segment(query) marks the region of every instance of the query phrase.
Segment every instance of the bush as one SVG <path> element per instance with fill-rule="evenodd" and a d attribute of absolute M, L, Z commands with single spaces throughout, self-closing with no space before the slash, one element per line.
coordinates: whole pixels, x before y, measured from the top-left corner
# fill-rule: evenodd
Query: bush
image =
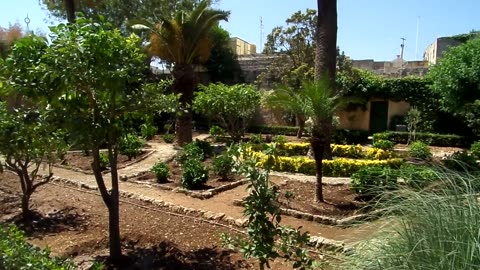
<path fill-rule="evenodd" d="M 480 166 L 476 161 L 476 157 L 475 157 L 471 154 L 465 151 L 458 151 L 443 159 L 442 161 L 445 167 L 448 169 L 460 172 L 475 172 L 480 170 Z"/>
<path fill-rule="evenodd" d="M 420 141 L 415 141 L 417 142 L 413 142 L 409 147 L 408 150 L 409 155 L 414 158 L 426 160 L 431 158 L 432 156 L 432 154 L 428 145 Z"/>
<path fill-rule="evenodd" d="M 353 191 L 367 198 L 372 198 L 376 197 L 380 195 L 387 190 L 392 190 L 396 188 L 397 184 L 397 173 L 390 168 L 386 167 L 371 166 L 373 167 L 366 167 L 362 168 L 351 176 L 351 183 L 350 185 Z"/>
<path fill-rule="evenodd" d="M 225 136 L 225 130 L 222 128 L 218 126 L 215 125 L 211 127 L 208 134 L 212 136 L 214 141 L 217 142 L 218 142 L 221 137 Z"/>
<path fill-rule="evenodd" d="M 110 166 L 108 153 L 106 152 L 101 152 L 99 156 L 100 160 L 100 166 L 102 170 L 103 170 Z"/>
<path fill-rule="evenodd" d="M 0 269 L 18 270 L 25 269 L 60 270 L 75 269 L 72 263 L 58 258 L 50 258 L 50 251 L 47 249 L 42 250 L 27 243 L 23 232 L 19 230 L 14 226 L 10 226 L 9 228 L 4 228 L 0 225 Z"/>
<path fill-rule="evenodd" d="M 415 133 L 416 140 L 426 142 L 430 145 L 434 146 L 453 147 L 463 147 L 467 145 L 468 141 L 465 137 L 457 135 L 442 134 L 430 133 Z M 409 137 L 409 132 L 398 132 L 386 131 L 388 132 L 376 133 L 372 136 L 374 141 L 381 140 L 388 140 L 392 141 L 396 143 L 407 144 Z"/>
<path fill-rule="evenodd" d="M 203 154 L 203 159 L 204 159 L 213 155 L 213 148 L 209 142 L 207 141 L 199 140 L 197 139 L 191 143 L 195 145 L 202 150 Z"/>
<path fill-rule="evenodd" d="M 480 141 L 477 141 L 475 142 L 471 145 L 470 150 L 472 154 L 475 158 L 480 159 Z"/>
<path fill-rule="evenodd" d="M 167 182 L 168 178 L 170 174 L 170 170 L 168 164 L 164 163 L 166 162 L 159 161 L 154 164 L 154 165 L 151 169 L 151 171 L 155 174 L 156 178 L 159 183 L 163 183 Z"/>
<path fill-rule="evenodd" d="M 375 160 L 384 160 L 389 159 L 397 157 L 396 156 L 394 152 L 377 148 L 369 148 L 366 150 L 365 157 L 366 159 Z"/>
<path fill-rule="evenodd" d="M 153 138 L 157 133 L 158 129 L 153 123 L 149 122 L 145 123 L 143 123 L 140 127 L 141 134 L 144 139 L 149 140 Z"/>
<path fill-rule="evenodd" d="M 341 145 L 331 144 L 332 155 L 336 157 L 356 158 L 360 158 L 363 156 L 362 149 L 361 145 Z M 287 156 L 302 156 L 307 155 L 310 147 L 310 143 L 285 143 L 283 144 L 278 144 L 277 149 L 282 155 Z"/>
<path fill-rule="evenodd" d="M 265 140 L 263 138 L 261 134 L 252 134 L 251 133 L 249 142 L 253 144 L 261 144 L 265 142 Z"/>
<path fill-rule="evenodd" d="M 355 158 L 359 158 L 363 157 L 362 149 L 361 145 L 345 145 L 331 144 L 332 155 L 336 157 Z"/>
<path fill-rule="evenodd" d="M 163 135 L 162 136 L 163 140 L 167 143 L 173 143 L 175 138 L 175 135 L 167 133 Z"/>
<path fill-rule="evenodd" d="M 287 139 L 286 136 L 282 135 L 276 135 L 275 137 L 274 135 L 273 142 L 274 142 L 278 144 L 283 144 L 287 143 Z"/>
<path fill-rule="evenodd" d="M 279 135 L 296 136 L 296 135 L 298 131 L 298 127 L 288 126 L 253 126 L 249 128 L 249 132 L 251 133 L 268 134 L 275 135 Z"/>
<path fill-rule="evenodd" d="M 332 138 L 332 143 L 339 144 L 360 144 L 364 143 L 368 141 L 369 132 L 368 131 L 360 130 L 338 129 L 337 129 L 333 131 Z"/>
<path fill-rule="evenodd" d="M 181 165 L 182 164 L 188 160 L 192 159 L 196 159 L 200 161 L 204 160 L 204 153 L 200 147 L 194 143 L 193 142 L 184 146 L 183 150 L 181 151 L 179 156 L 177 157 L 177 161 L 179 161 Z"/>
<path fill-rule="evenodd" d="M 224 154 L 218 156 L 214 158 L 212 168 L 214 173 L 218 175 L 223 179 L 221 180 L 228 180 L 232 176 L 235 163 L 233 156 L 228 154 L 229 153 L 222 153 Z"/>
<path fill-rule="evenodd" d="M 121 137 L 119 144 L 119 152 L 124 155 L 126 155 L 129 159 L 129 160 L 136 157 L 137 156 L 142 152 L 142 148 L 144 144 L 144 141 L 140 138 L 134 134 L 127 134 Z"/>
<path fill-rule="evenodd" d="M 206 183 L 208 179 L 208 170 L 202 163 L 199 159 L 194 158 L 190 158 L 185 161 L 182 165 L 183 172 L 182 174 L 181 183 L 183 188 L 192 190 L 193 189 L 198 189 L 202 187 Z"/>
<path fill-rule="evenodd" d="M 408 185 L 415 188 L 422 188 L 435 181 L 439 180 L 438 173 L 433 168 L 426 166 L 409 164 L 405 164 L 401 166 L 399 171 L 399 175 L 405 182 Z"/>
<path fill-rule="evenodd" d="M 373 142 L 373 146 L 374 148 L 378 148 L 384 150 L 393 150 L 395 143 L 389 140 L 385 140 L 381 139 L 380 140 L 376 140 Z"/>

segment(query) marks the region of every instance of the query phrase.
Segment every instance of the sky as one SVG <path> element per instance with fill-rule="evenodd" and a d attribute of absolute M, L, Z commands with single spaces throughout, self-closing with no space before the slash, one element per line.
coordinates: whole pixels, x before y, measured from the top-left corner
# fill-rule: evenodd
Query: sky
<path fill-rule="evenodd" d="M 480 30 L 480 17 L 477 13 L 480 9 L 480 0 L 338 0 L 338 34 L 337 43 L 341 50 L 353 59 L 373 59 L 378 61 L 393 60 L 400 52 L 401 38 L 405 38 L 405 49 L 404 56 L 406 60 L 422 60 L 424 49 L 438 37 L 447 36 L 469 32 L 474 29 Z M 285 26 L 285 20 L 297 11 L 312 8 L 316 9 L 316 0 L 220 0 L 218 8 L 231 11 L 231 15 L 228 22 L 222 23 L 223 27 L 230 32 L 232 37 L 238 37 L 257 45 L 257 53 L 262 48 L 261 41 L 265 42 L 267 36 L 275 26 Z M 11 23 L 19 22 L 25 27 L 24 19 L 28 14 L 30 21 L 29 29 L 48 32 L 49 19 L 46 11 L 41 8 L 38 0 L 0 0 L 0 26 L 6 27 Z M 263 30 L 261 31 L 260 17 L 263 22 Z"/>

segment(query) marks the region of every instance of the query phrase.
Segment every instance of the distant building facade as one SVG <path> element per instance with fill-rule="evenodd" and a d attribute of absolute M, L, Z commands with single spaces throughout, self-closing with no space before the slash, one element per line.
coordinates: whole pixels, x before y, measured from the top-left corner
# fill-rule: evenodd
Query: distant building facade
<path fill-rule="evenodd" d="M 230 39 L 229 45 L 235 54 L 240 56 L 245 55 L 251 55 L 256 54 L 256 45 L 249 43 L 246 41 L 237 37 L 234 37 Z"/>
<path fill-rule="evenodd" d="M 458 46 L 462 44 L 462 42 L 450 37 L 441 37 L 439 38 L 438 38 L 432 43 L 428 46 L 424 53 L 424 60 L 426 61 L 431 65 L 436 64 L 437 62 L 447 50 L 449 47 L 453 47 Z"/>
<path fill-rule="evenodd" d="M 414 75 L 415 76 L 423 76 L 427 73 L 428 69 L 428 61 L 407 61 L 398 57 L 392 61 L 374 61 L 373 59 L 359 60 L 352 60 L 353 67 L 360 69 L 368 70 L 378 75 L 381 75 L 387 77 L 402 77 Z"/>

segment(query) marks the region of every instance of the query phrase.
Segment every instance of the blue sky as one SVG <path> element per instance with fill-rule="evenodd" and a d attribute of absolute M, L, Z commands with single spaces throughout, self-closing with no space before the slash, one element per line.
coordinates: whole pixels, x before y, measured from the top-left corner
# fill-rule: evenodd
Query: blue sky
<path fill-rule="evenodd" d="M 468 32 L 473 29 L 480 29 L 480 18 L 478 14 L 480 7 L 480 0 L 338 0 L 338 44 L 345 53 L 354 59 L 392 60 L 399 53 L 401 38 L 406 38 L 405 56 L 406 60 L 415 60 L 417 24 L 419 21 L 419 31 L 417 59 L 421 59 L 425 49 L 435 38 Z M 308 8 L 316 8 L 316 0 L 220 0 L 219 8 L 232 11 L 229 22 L 221 24 L 233 35 L 241 38 L 257 45 L 257 51 L 260 47 L 260 17 L 263 17 L 263 42 L 273 27 L 284 25 L 286 19 L 296 11 Z M 0 0 L 0 26 L 7 26 L 11 23 L 18 21 L 24 25 L 23 21 L 28 12 L 31 21 L 30 29 L 47 31 L 47 13 L 40 8 L 37 0 L 18 0 L 12 1 Z"/>

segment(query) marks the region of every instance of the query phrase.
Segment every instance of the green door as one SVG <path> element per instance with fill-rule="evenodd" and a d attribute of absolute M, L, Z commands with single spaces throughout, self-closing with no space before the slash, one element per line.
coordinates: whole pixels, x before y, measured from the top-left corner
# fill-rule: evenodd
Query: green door
<path fill-rule="evenodd" d="M 373 101 L 370 105 L 370 133 L 372 134 L 385 131 L 387 130 L 388 116 L 388 102 L 384 101 Z"/>

